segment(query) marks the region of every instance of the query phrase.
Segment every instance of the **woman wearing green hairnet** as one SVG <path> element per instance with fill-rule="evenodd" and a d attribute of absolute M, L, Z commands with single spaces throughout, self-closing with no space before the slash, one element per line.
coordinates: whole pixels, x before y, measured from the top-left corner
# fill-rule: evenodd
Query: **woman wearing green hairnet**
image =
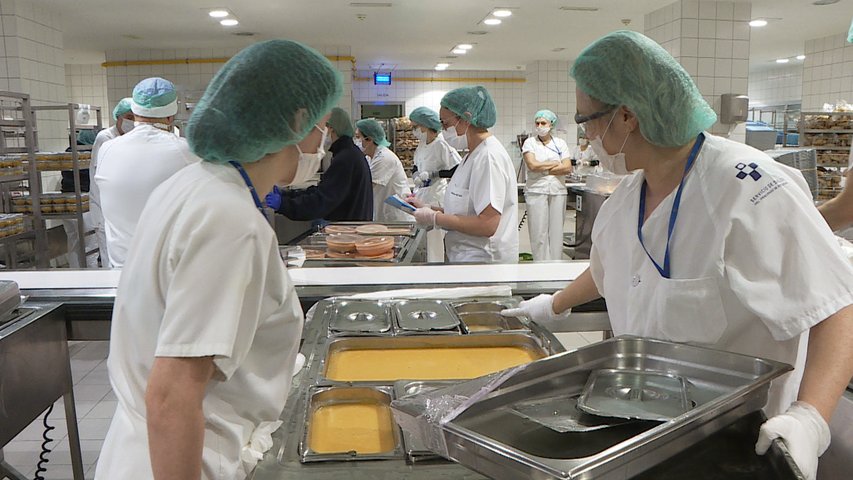
<path fill-rule="evenodd" d="M 485 87 L 473 86 L 451 90 L 442 99 L 439 114 L 446 141 L 453 143 L 460 136 L 470 152 L 459 165 L 447 186 L 443 207 L 428 205 L 413 196 L 407 200 L 418 209 L 413 213 L 419 224 L 434 228 L 446 229 L 445 248 L 447 259 L 451 262 L 514 263 L 518 262 L 518 238 L 517 185 L 512 161 L 502 144 L 488 131 L 496 122 L 496 109 L 492 99 Z"/>
<path fill-rule="evenodd" d="M 814 479 L 818 458 L 829 445 L 828 421 L 853 372 L 853 269 L 815 207 L 806 182 L 798 171 L 775 162 L 765 154 L 746 145 L 706 133 L 717 117 L 682 67 L 659 45 L 639 33 L 619 30 L 596 41 L 581 52 L 570 72 L 577 83 L 577 123 L 582 126 L 603 166 L 616 173 L 628 174 L 603 206 L 594 224 L 590 268 L 562 291 L 528 300 L 506 315 L 525 313 L 534 319 L 563 320 L 572 307 L 604 296 L 613 332 L 690 343 L 794 364 L 796 370 L 771 385 L 765 411 L 772 418 L 763 425 L 755 449 L 763 455 L 774 439 L 782 437 L 805 476 Z"/>
<path fill-rule="evenodd" d="M 262 212 L 261 198 L 276 185 L 303 181 L 316 173 L 327 114 L 341 96 L 342 80 L 335 68 L 321 54 L 294 41 L 272 40 L 250 46 L 236 55 L 216 74 L 192 114 L 187 131 L 190 147 L 203 161 L 180 170 L 155 190 L 142 213 L 122 274 L 115 301 L 108 363 L 110 380 L 118 402 L 96 469 L 96 479 L 245 479 L 272 444 L 271 433 L 278 428 L 290 385 L 301 334 L 303 317 L 295 291 L 279 255 L 276 236 Z"/>

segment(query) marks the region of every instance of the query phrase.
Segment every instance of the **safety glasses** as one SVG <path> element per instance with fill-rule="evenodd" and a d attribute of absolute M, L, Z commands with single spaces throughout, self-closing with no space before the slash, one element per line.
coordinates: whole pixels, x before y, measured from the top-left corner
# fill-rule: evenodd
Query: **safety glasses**
<path fill-rule="evenodd" d="M 613 111 L 617 106 L 608 106 L 604 109 L 587 115 L 582 115 L 577 112 L 574 116 L 574 120 L 577 125 L 580 126 L 583 131 L 586 131 L 586 123 L 592 120 L 594 120 L 602 117 Z"/>

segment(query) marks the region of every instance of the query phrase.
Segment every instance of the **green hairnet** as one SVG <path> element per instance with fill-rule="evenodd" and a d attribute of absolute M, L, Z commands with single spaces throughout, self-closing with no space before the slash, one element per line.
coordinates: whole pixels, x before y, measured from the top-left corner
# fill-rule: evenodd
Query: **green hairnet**
<path fill-rule="evenodd" d="M 126 97 L 119 101 L 112 113 L 113 120 L 116 120 L 120 117 L 132 111 L 131 108 L 131 97 Z"/>
<path fill-rule="evenodd" d="M 483 128 L 490 128 L 495 125 L 497 113 L 494 102 L 486 89 L 481 86 L 469 86 L 455 89 L 445 94 L 440 103 L 442 107 L 444 107 L 450 110 L 461 118 L 469 122 L 476 127 Z"/>
<path fill-rule="evenodd" d="M 333 129 L 339 137 L 343 136 L 354 137 L 354 128 L 349 114 L 344 110 L 338 107 L 334 107 L 331 111 L 330 117 L 326 124 Z"/>
<path fill-rule="evenodd" d="M 356 122 L 356 128 L 361 132 L 363 136 L 371 139 L 378 146 L 388 147 L 390 144 L 385 137 L 385 132 L 382 126 L 374 119 L 363 119 Z"/>
<path fill-rule="evenodd" d="M 583 50 L 575 61 L 571 69 L 571 76 L 576 80 L 578 88 L 591 97 L 608 105 L 625 106 L 637 116 L 641 133 L 645 139 L 654 145 L 672 147 L 685 145 L 701 132 L 713 125 L 717 118 L 716 114 L 704 99 L 690 76 L 672 56 L 653 40 L 637 32 L 623 30 L 611 33 L 597 40 Z"/>
<path fill-rule="evenodd" d="M 543 109 L 536 112 L 534 116 L 534 121 L 537 119 L 542 118 L 549 121 L 552 127 L 556 126 L 558 119 L 557 115 L 553 112 L 547 109 Z"/>
<path fill-rule="evenodd" d="M 431 109 L 426 107 L 419 107 L 414 109 L 409 116 L 410 121 L 417 124 L 438 132 L 442 130 L 442 128 L 438 113 Z"/>
<path fill-rule="evenodd" d="M 336 104 L 342 93 L 342 76 L 326 58 L 314 50 L 294 41 L 284 40 L 271 40 L 252 44 L 230 59 L 214 76 L 190 117 L 187 127 L 187 138 L 192 151 L 202 159 L 216 163 L 231 161 L 251 163 L 302 140 L 322 117 Z"/>
<path fill-rule="evenodd" d="M 85 129 L 78 132 L 76 140 L 78 145 L 92 145 L 94 144 L 97 132 L 93 129 Z"/>
<path fill-rule="evenodd" d="M 853 43 L 853 22 L 851 22 L 851 25 L 849 30 L 848 33 L 847 41 L 850 43 Z"/>

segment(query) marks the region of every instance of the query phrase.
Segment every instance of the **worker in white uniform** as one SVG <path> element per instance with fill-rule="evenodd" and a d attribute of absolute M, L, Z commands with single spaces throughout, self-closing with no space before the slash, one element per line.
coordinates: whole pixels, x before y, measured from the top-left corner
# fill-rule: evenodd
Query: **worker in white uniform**
<path fill-rule="evenodd" d="M 293 284 L 280 257 L 275 234 L 262 212 L 261 198 L 277 183 L 291 184 L 311 179 L 320 165 L 319 151 L 325 119 L 342 94 L 342 76 L 323 55 L 298 43 L 281 39 L 257 43 L 238 53 L 218 71 L 192 113 L 186 132 L 191 148 L 203 160 L 178 172 L 159 186 L 144 209 L 119 284 L 112 321 L 108 363 L 110 382 L 118 403 L 97 464 L 96 480 L 135 479 L 246 479 L 270 446 L 287 398 L 301 336 L 303 316 Z"/>
<path fill-rule="evenodd" d="M 578 144 L 572 149 L 571 158 L 576 161 L 580 165 L 582 161 L 587 163 L 591 160 L 597 159 L 593 150 L 589 145 L 588 139 L 584 137 L 578 137 Z"/>
<path fill-rule="evenodd" d="M 386 139 L 384 129 L 375 119 L 363 119 L 356 122 L 355 143 L 367 155 L 373 184 L 373 195 L 374 221 L 382 223 L 405 222 L 413 222 L 411 215 L 384 202 L 389 196 L 398 195 L 402 198 L 406 198 L 411 192 L 402 163 L 395 153 L 387 148 L 390 144 Z"/>
<path fill-rule="evenodd" d="M 104 220 L 110 267 L 121 268 L 125 261 L 141 212 L 153 190 L 180 169 L 198 160 L 189 149 L 186 140 L 172 133 L 172 126 L 177 109 L 177 95 L 173 84 L 165 79 L 156 77 L 143 80 L 134 87 L 131 105 L 135 127 L 129 132 L 103 145 L 99 152 L 99 163 L 95 178 L 100 197 Z"/>
<path fill-rule="evenodd" d="M 412 123 L 414 134 L 419 143 L 414 153 L 413 164 L 413 181 L 416 187 L 415 196 L 426 204 L 442 207 L 448 179 L 438 176 L 442 170 L 450 170 L 461 162 L 461 158 L 458 152 L 445 141 L 438 113 L 426 107 L 418 107 L 411 112 L 409 118 Z M 427 257 L 429 262 L 444 262 L 444 232 L 436 227 L 427 233 Z"/>
<path fill-rule="evenodd" d="M 506 315 L 525 313 L 533 319 L 563 320 L 573 307 L 604 296 L 614 335 L 628 334 L 696 344 L 793 364 L 795 371 L 772 383 L 765 411 L 772 418 L 763 425 L 755 449 L 762 455 L 776 437 L 783 439 L 806 477 L 814 478 L 818 459 L 830 442 L 827 423 L 853 372 L 853 269 L 814 206 L 806 183 L 799 171 L 783 166 L 756 149 L 705 132 L 717 119 L 687 72 L 659 44 L 637 32 L 619 31 L 600 38 L 581 52 L 570 71 L 577 84 L 577 124 L 582 125 L 603 166 L 615 174 L 628 174 L 600 210 L 593 229 L 590 268 L 555 295 L 539 295 Z"/>
<path fill-rule="evenodd" d="M 563 226 L 566 208 L 567 192 L 564 176 L 572 172 L 570 151 L 565 140 L 551 135 L 558 121 L 557 115 L 550 110 L 544 109 L 535 113 L 536 135 L 530 136 L 524 141 L 522 149 L 523 160 L 528 171 L 527 180 L 525 187 L 525 199 L 529 224 L 530 243 L 534 261 L 560 260 L 562 256 L 563 238 Z"/>
<path fill-rule="evenodd" d="M 447 187 L 443 207 L 427 204 L 412 196 L 408 201 L 418 209 L 413 213 L 419 225 L 447 230 L 445 244 L 446 257 L 451 262 L 518 263 L 518 213 L 516 172 L 504 145 L 487 130 L 496 124 L 496 107 L 487 90 L 480 85 L 451 90 L 441 100 L 440 118 L 446 139 L 464 137 L 464 143 L 470 151 L 457 168 Z"/>
<path fill-rule="evenodd" d="M 134 118 L 131 108 L 131 97 L 126 97 L 118 102 L 112 113 L 115 124 L 109 128 L 102 130 L 97 134 L 91 153 L 91 161 L 89 170 L 90 180 L 90 213 L 93 219 L 96 240 L 99 251 L 101 268 L 109 268 L 108 251 L 103 215 L 101 210 L 100 193 L 95 180 L 97 169 L 99 152 L 104 143 L 131 131 L 134 126 Z"/>

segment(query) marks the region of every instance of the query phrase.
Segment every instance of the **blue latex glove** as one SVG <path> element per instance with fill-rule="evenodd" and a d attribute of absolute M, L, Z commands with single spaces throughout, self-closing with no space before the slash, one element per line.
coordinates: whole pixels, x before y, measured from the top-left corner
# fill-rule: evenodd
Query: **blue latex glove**
<path fill-rule="evenodd" d="M 274 186 L 272 192 L 268 193 L 265 198 L 265 202 L 268 207 L 273 209 L 277 211 L 281 207 L 282 201 L 282 196 L 278 186 Z"/>

